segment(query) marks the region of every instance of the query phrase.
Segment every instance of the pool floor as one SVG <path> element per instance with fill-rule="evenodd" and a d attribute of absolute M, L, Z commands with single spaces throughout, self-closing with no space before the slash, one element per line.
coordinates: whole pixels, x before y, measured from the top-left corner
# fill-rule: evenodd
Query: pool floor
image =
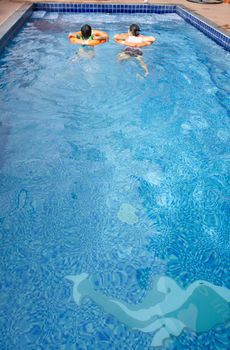
<path fill-rule="evenodd" d="M 227 350 L 229 342 L 229 316 L 230 285 L 228 265 L 229 257 L 229 134 L 229 92 L 230 65 L 227 52 L 174 14 L 157 15 L 63 14 L 36 11 L 0 57 L 0 240 L 0 349 L 114 349 L 194 349 Z M 150 47 L 144 48 L 142 58 L 150 71 L 147 77 L 139 61 L 132 57 L 126 61 L 118 60 L 124 49 L 112 40 L 114 34 L 127 31 L 129 24 L 138 22 L 143 33 L 156 36 L 157 42 Z M 68 40 L 68 33 L 79 29 L 84 22 L 108 32 L 111 41 L 92 50 L 71 45 Z"/>

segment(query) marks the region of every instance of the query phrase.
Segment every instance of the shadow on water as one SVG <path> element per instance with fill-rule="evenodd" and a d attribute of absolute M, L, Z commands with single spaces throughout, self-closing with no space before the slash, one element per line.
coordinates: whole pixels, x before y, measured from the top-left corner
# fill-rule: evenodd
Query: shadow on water
<path fill-rule="evenodd" d="M 6 146 L 8 138 L 10 131 L 10 126 L 6 125 L 1 121 L 0 122 L 0 170 L 3 167 L 6 156 Z"/>

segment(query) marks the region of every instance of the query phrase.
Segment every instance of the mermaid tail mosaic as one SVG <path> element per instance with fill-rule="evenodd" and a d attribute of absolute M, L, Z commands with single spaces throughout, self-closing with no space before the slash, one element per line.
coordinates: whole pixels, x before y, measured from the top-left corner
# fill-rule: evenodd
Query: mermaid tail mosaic
<path fill-rule="evenodd" d="M 186 289 L 181 288 L 174 280 L 166 276 L 156 278 L 153 282 L 152 290 L 148 293 L 142 302 L 134 305 L 105 296 L 101 292 L 95 291 L 88 275 L 84 273 L 76 276 L 67 276 L 66 278 L 74 283 L 73 290 L 73 297 L 75 302 L 79 305 L 84 297 L 89 297 L 97 304 L 101 306 L 107 313 L 111 314 L 130 328 L 139 330 L 145 332 L 154 333 L 153 337 L 152 346 L 162 346 L 165 340 L 169 339 L 170 335 L 179 336 L 184 328 L 188 328 L 193 331 L 198 332 L 203 332 L 208 331 L 217 324 L 221 324 L 230 319 L 229 303 L 230 301 L 230 292 L 227 288 L 217 286 L 205 281 L 195 281 Z"/>

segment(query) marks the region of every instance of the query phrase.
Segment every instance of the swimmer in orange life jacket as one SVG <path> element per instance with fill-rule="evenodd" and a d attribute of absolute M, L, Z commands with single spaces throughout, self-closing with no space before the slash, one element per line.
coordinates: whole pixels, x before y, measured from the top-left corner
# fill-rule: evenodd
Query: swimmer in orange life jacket
<path fill-rule="evenodd" d="M 102 42 L 108 41 L 108 35 L 104 32 L 97 30 L 92 30 L 91 26 L 87 24 L 86 24 L 81 27 L 81 32 L 76 35 L 76 39 L 80 39 L 81 42 L 79 43 L 84 46 L 86 45 L 93 46 L 97 44 L 95 43 L 90 44 L 90 41 L 104 41 Z"/>
<path fill-rule="evenodd" d="M 140 35 L 140 27 L 136 24 L 132 24 L 129 28 L 128 33 L 118 34 L 114 35 L 114 40 L 118 43 L 126 46 L 125 50 L 122 53 L 118 54 L 118 59 L 121 61 L 130 59 L 131 57 L 135 57 L 140 63 L 141 66 L 144 70 L 146 75 L 148 75 L 148 68 L 144 61 L 142 57 L 143 53 L 140 48 L 146 46 L 150 46 L 156 39 L 152 36 L 148 36 Z"/>
<path fill-rule="evenodd" d="M 107 34 L 101 31 L 96 30 L 92 30 L 91 26 L 87 24 L 86 24 L 81 27 L 81 31 L 76 33 L 71 33 L 69 34 L 69 38 L 72 43 L 80 44 L 81 46 L 78 53 L 77 54 L 78 57 L 85 58 L 92 58 L 95 56 L 94 45 L 96 45 L 101 42 L 105 42 L 109 39 Z"/>

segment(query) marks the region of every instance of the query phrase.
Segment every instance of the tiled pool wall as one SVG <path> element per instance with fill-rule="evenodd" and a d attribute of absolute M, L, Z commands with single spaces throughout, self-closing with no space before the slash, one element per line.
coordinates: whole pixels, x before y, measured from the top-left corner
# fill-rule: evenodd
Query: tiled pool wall
<path fill-rule="evenodd" d="M 32 11 L 41 11 L 65 13 L 67 12 L 76 13 L 84 13 L 88 12 L 97 13 L 155 13 L 161 14 L 170 13 L 175 13 L 182 17 L 185 21 L 189 23 L 205 34 L 207 36 L 230 52 L 230 36 L 218 30 L 205 19 L 196 16 L 181 6 L 177 5 L 160 5 L 156 4 L 152 5 L 148 4 L 92 4 L 83 3 L 85 4 L 77 3 L 34 3 L 33 5 L 29 6 L 23 15 L 19 17 L 15 24 L 3 35 L 0 29 L 0 51 L 7 43 L 7 42 L 15 33 L 30 15 Z"/>
<path fill-rule="evenodd" d="M 76 3 L 70 3 L 72 4 L 64 3 L 37 3 L 33 5 L 35 10 L 42 10 L 60 12 L 82 12 L 80 13 L 88 12 L 111 13 L 170 13 L 175 13 L 176 5 L 167 5 L 133 4 L 92 4 L 82 3 L 84 4 Z"/>
<path fill-rule="evenodd" d="M 195 16 L 180 6 L 176 6 L 176 10 L 175 12 L 184 19 L 184 20 L 192 25 L 202 32 L 207 36 L 213 40 L 218 44 L 222 46 L 227 50 L 230 51 L 230 36 L 226 35 L 215 28 L 211 25 L 207 23 L 207 21 L 201 19 Z"/>

